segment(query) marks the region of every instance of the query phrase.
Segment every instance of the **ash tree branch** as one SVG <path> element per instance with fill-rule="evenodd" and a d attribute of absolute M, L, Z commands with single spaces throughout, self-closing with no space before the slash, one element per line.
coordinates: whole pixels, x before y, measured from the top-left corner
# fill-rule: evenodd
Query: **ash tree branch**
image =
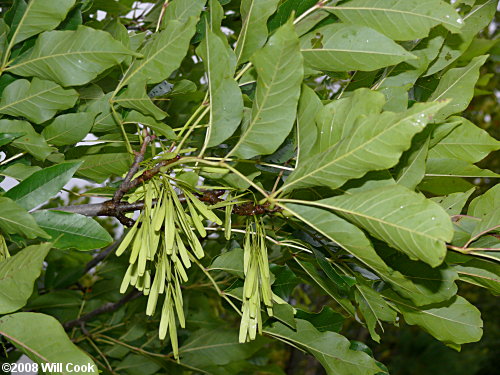
<path fill-rule="evenodd" d="M 147 148 L 151 141 L 155 139 L 155 135 L 147 135 L 144 140 L 139 151 L 138 151 L 130 168 L 120 186 L 115 193 L 112 199 L 101 203 L 80 205 L 52 208 L 52 210 L 82 214 L 86 216 L 100 216 L 115 217 L 125 226 L 131 227 L 135 224 L 134 220 L 125 216 L 126 213 L 144 209 L 145 201 L 141 201 L 130 203 L 121 201 L 125 194 L 134 189 L 143 183 L 151 179 L 161 171 L 161 169 L 181 159 L 179 155 L 171 159 L 161 161 L 152 168 L 145 171 L 133 180 L 133 178 L 139 170 L 141 164 L 144 160 Z M 248 202 L 233 207 L 233 214 L 245 216 L 259 215 L 273 213 L 281 211 L 280 207 L 271 208 L 270 204 L 266 203 L 262 205 Z M 226 192 L 222 190 L 206 191 L 201 194 L 199 199 L 212 205 L 224 200 L 219 197 Z M 153 205 L 157 204 L 157 200 L 153 200 Z"/>

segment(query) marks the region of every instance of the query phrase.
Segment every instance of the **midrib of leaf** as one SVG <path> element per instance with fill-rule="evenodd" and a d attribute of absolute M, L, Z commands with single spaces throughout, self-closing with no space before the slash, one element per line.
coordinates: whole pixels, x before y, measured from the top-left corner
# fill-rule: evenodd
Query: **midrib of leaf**
<path fill-rule="evenodd" d="M 249 24 L 249 22 L 246 22 L 242 31 L 243 32 L 242 47 L 238 56 L 237 55 L 237 60 L 238 62 L 240 58 L 243 53 L 243 48 L 245 45 L 245 43 L 247 36 Z M 247 20 L 250 21 L 251 16 L 253 11 L 254 3 L 255 0 L 252 0 L 248 14 Z M 238 42 L 236 46 L 235 45 L 235 50 L 239 47 Z"/>
<path fill-rule="evenodd" d="M 286 336 L 285 336 L 266 330 L 263 331 L 272 336 L 280 338 L 287 342 L 291 342 L 295 343 L 299 347 L 307 348 L 311 352 L 316 352 L 321 354 L 325 357 L 333 358 L 338 361 L 343 362 L 359 367 L 362 365 L 358 362 L 352 362 L 348 361 L 343 358 L 335 356 L 329 353 L 322 351 L 303 342 L 298 341 Z M 368 369 L 372 369 L 371 367 L 365 366 L 361 366 Z M 346 351 L 352 350 L 347 348 Z M 338 335 L 342 337 L 344 336 Z"/>
<path fill-rule="evenodd" d="M 24 61 L 16 65 L 12 65 L 6 68 L 5 71 L 7 71 L 20 67 L 24 65 L 29 64 L 43 60 L 57 58 L 57 57 L 73 55 L 83 55 L 90 54 L 94 55 L 101 54 L 117 54 L 117 52 L 115 51 L 103 51 L 100 50 L 96 51 L 73 51 L 69 52 L 37 57 L 29 60 Z"/>
<path fill-rule="evenodd" d="M 412 114 L 405 117 L 400 120 L 401 121 L 396 122 L 393 126 L 386 128 L 374 138 L 370 138 L 367 142 L 363 143 L 354 149 L 325 164 L 317 169 L 303 176 L 298 178 L 287 185 L 283 185 L 277 192 L 278 193 L 282 191 L 285 187 L 288 188 L 294 185 L 298 182 L 310 177 L 310 176 L 320 172 L 324 169 L 329 167 L 329 166 L 338 162 L 354 153 L 363 148 L 367 145 L 378 140 L 379 137 L 383 136 L 386 132 L 390 131 L 404 121 L 416 115 Z M 327 150 L 332 150 L 336 145 L 334 145 Z"/>
<path fill-rule="evenodd" d="M 48 363 L 49 363 L 49 360 L 39 353 L 27 345 L 11 336 L 2 331 L 0 331 L 0 334 L 10 340 L 16 343 L 25 349 L 25 350 L 34 354 L 39 358 Z"/>
<path fill-rule="evenodd" d="M 415 163 L 418 161 L 420 156 L 424 150 L 428 152 L 428 148 L 427 141 L 426 141 L 423 146 L 424 147 L 421 147 L 416 156 L 413 160 L 407 167 L 399 178 L 398 178 L 397 182 L 401 181 L 410 171 Z"/>
<path fill-rule="evenodd" d="M 111 159 L 109 161 L 96 164 L 99 166 L 106 166 L 111 165 L 115 163 L 115 160 Z M 95 168 L 96 165 L 91 165 L 93 166 L 83 167 L 79 168 L 78 171 L 80 172 L 88 169 L 92 169 Z M 113 153 L 116 154 L 123 154 L 121 153 Z M 114 154 L 110 154 L 108 155 L 112 155 Z M 93 155 L 89 155 L 87 156 L 91 156 Z M 84 161 L 85 163 L 85 160 Z"/>
<path fill-rule="evenodd" d="M 375 54 L 387 56 L 403 56 L 400 54 L 389 53 L 385 53 L 378 51 L 365 51 L 357 50 L 337 49 L 333 49 L 329 48 L 331 49 L 301 49 L 301 52 L 312 52 L 310 51 L 319 52 L 343 52 L 356 53 Z"/>
<path fill-rule="evenodd" d="M 417 232 L 409 228 L 398 225 L 393 223 L 387 222 L 384 220 L 380 219 L 357 212 L 338 207 L 336 206 L 323 204 L 315 201 L 307 201 L 291 199 L 276 199 L 276 202 L 293 203 L 312 206 L 323 208 L 329 210 L 333 210 L 338 211 L 355 216 L 361 217 L 369 220 L 377 222 L 381 224 L 393 227 L 399 230 L 420 236 L 425 237 L 434 241 L 439 241 L 440 239 L 426 234 L 422 232 Z"/>
<path fill-rule="evenodd" d="M 278 67 L 281 66 L 281 62 L 283 57 L 284 52 L 284 48 L 281 48 L 279 59 L 277 64 L 275 64 L 275 68 L 273 74 L 270 84 L 263 86 L 266 88 L 266 92 L 264 96 L 262 105 L 259 105 L 256 97 L 255 105 L 257 106 L 257 111 L 254 117 L 252 112 L 252 120 L 248 126 L 244 134 L 242 134 L 238 142 L 233 149 L 227 156 L 228 157 L 235 151 L 237 150 L 244 140 L 248 137 L 259 118 L 260 114 L 265 106 L 265 104 L 269 98 L 271 90 L 274 84 L 277 75 L 279 70 Z"/>
<path fill-rule="evenodd" d="M 56 135 L 50 138 L 45 138 L 46 142 L 49 143 L 54 139 L 60 138 L 64 136 L 68 133 L 75 129 L 69 128 L 68 129 L 62 132 L 60 132 Z"/>
<path fill-rule="evenodd" d="M 305 223 L 334 242 L 339 244 L 343 248 L 351 254 L 357 259 L 370 269 L 373 269 L 383 278 L 385 274 L 387 274 L 390 269 L 387 265 L 385 270 L 378 267 L 376 268 L 367 263 L 362 259 L 360 258 L 350 250 L 351 246 L 346 246 L 344 243 L 338 242 L 338 240 L 320 229 L 315 225 L 311 222 L 307 220 L 299 214 L 288 207 L 284 207 L 282 206 L 285 210 L 289 212 L 298 219 Z M 394 281 L 399 279 L 387 278 L 390 282 L 396 285 L 400 288 L 410 293 L 415 292 L 411 290 L 406 287 L 406 286 Z"/>
<path fill-rule="evenodd" d="M 490 0 L 485 3 L 480 5 L 475 9 L 471 10 L 466 16 L 463 17 L 464 21 L 471 16 L 484 7 L 488 5 L 493 2 L 495 2 L 495 0 Z"/>
<path fill-rule="evenodd" d="M 296 258 L 294 258 L 299 265 L 304 271 L 304 272 L 312 278 L 316 284 L 317 283 L 320 287 L 322 289 L 333 299 L 350 315 L 352 314 L 344 307 L 344 305 L 340 302 L 339 302 L 335 295 L 331 294 L 329 291 L 322 287 L 322 280 L 318 281 L 317 282 L 318 277 L 317 275 L 311 274 L 307 268 L 303 266 L 301 262 Z"/>
<path fill-rule="evenodd" d="M 2 220 L 19 225 L 20 226 L 25 228 L 30 229 L 30 227 L 25 225 L 21 222 L 19 222 L 9 219 L 4 216 L 1 216 L 0 214 L 0 218 L 2 218 Z"/>
<path fill-rule="evenodd" d="M 378 325 L 379 325 L 382 331 L 384 331 L 383 325 L 382 324 L 375 311 L 372 307 L 371 304 L 368 299 L 365 295 L 361 288 L 360 289 L 359 285 L 355 284 L 355 286 L 358 291 L 364 299 L 366 303 L 370 310 L 373 314 L 374 315 Z"/>
<path fill-rule="evenodd" d="M 96 240 L 100 240 L 102 241 L 103 239 L 99 237 L 90 236 L 86 235 L 83 235 L 78 232 L 71 231 L 67 229 L 61 229 L 57 227 L 52 227 L 49 225 L 42 224 L 41 227 L 41 228 L 52 229 L 61 232 L 73 235 L 77 235 L 80 237 L 82 237 Z"/>
<path fill-rule="evenodd" d="M 492 281 L 499 283 L 500 283 L 500 279 L 497 279 L 485 276 L 478 274 L 470 273 L 461 271 L 457 271 L 458 275 L 459 274 L 476 277 L 483 279 L 489 280 Z"/>
<path fill-rule="evenodd" d="M 398 13 L 430 19 L 438 22 L 439 23 L 444 23 L 456 27 L 456 25 L 450 22 L 447 22 L 435 17 L 429 16 L 431 15 L 426 15 L 419 13 L 388 8 L 362 7 L 355 7 L 333 6 L 335 7 L 329 6 L 324 6 L 323 9 L 344 10 L 355 10 L 375 11 L 391 13 Z"/>
<path fill-rule="evenodd" d="M 127 84 L 135 75 L 139 71 L 143 69 L 145 65 L 146 65 L 152 60 L 159 54 L 172 45 L 178 39 L 183 35 L 179 32 L 175 38 L 171 40 L 172 41 L 159 49 L 152 55 L 148 59 L 144 59 L 140 65 L 132 72 L 128 75 L 126 75 L 122 81 L 118 84 L 111 98 L 112 99 L 115 97 L 119 90 Z M 133 64 L 132 62 L 131 67 Z"/>
<path fill-rule="evenodd" d="M 13 46 L 14 46 L 15 40 L 19 32 L 27 17 L 26 16 L 29 12 L 32 6 L 36 1 L 37 0 L 33 0 L 28 3 L 28 4 L 26 9 L 12 37 L 5 51 L 4 60 L 2 66 L 6 66 L 9 56 L 10 58 L 10 52 Z"/>
<path fill-rule="evenodd" d="M 457 320 L 456 320 L 439 315 L 430 313 L 429 311 L 424 310 L 414 307 L 416 306 L 409 305 L 399 300 L 398 300 L 394 302 L 396 302 L 413 310 L 421 313 L 424 314 L 442 319 L 448 321 L 475 328 L 478 328 L 479 326 L 474 325 L 464 322 Z M 392 300 L 389 296 L 388 298 Z"/>
<path fill-rule="evenodd" d="M 0 107 L 0 111 L 10 107 L 13 107 L 23 102 L 31 100 L 31 99 L 44 94 L 58 88 L 58 85 L 55 84 L 55 85 L 45 90 L 37 92 L 34 94 L 16 101 L 10 103 L 2 107 Z M 30 88 L 29 86 L 28 91 L 31 87 L 31 83 L 30 82 Z"/>
<path fill-rule="evenodd" d="M 444 95 L 460 82 L 469 72 L 477 67 L 478 63 L 477 63 L 468 68 L 463 74 L 459 76 L 459 78 L 454 80 L 454 82 L 447 88 L 437 97 L 433 100 L 434 102 L 437 101 Z"/>

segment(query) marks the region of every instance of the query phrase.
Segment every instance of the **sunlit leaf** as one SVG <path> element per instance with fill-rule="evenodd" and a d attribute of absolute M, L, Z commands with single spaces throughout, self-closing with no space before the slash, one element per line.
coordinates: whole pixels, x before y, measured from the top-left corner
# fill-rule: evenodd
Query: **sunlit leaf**
<path fill-rule="evenodd" d="M 43 33 L 37 40 L 34 47 L 14 61 L 6 70 L 15 74 L 27 77 L 32 76 L 52 80 L 64 86 L 82 85 L 90 81 L 103 71 L 123 61 L 126 57 L 135 54 L 127 49 L 119 42 L 112 38 L 109 33 L 80 25 L 76 31 L 52 31 Z"/>
<path fill-rule="evenodd" d="M 32 209 L 56 195 L 71 178 L 82 162 L 66 162 L 46 168 L 36 172 L 8 191 L 5 196 L 13 200 L 19 205 L 28 210 Z"/>
<path fill-rule="evenodd" d="M 90 250 L 102 248 L 110 244 L 113 240 L 106 230 L 93 219 L 79 214 L 46 210 L 33 212 L 33 216 L 40 227 L 50 235 L 52 236 L 53 246 L 60 249 L 75 248 L 79 250 Z"/>
<path fill-rule="evenodd" d="M 0 262 L 0 314 L 4 314 L 13 312 L 24 306 L 31 295 L 33 291 L 33 284 L 40 274 L 42 270 L 43 262 L 45 258 L 52 246 L 51 242 L 39 245 L 34 245 L 27 247 L 11 257 Z M 0 328 L 2 324 L 0 318 Z"/>
<path fill-rule="evenodd" d="M 64 89 L 60 86 L 52 81 L 33 78 L 32 82 L 22 79 L 18 79 L 4 89 L 0 103 L 0 113 L 7 114 L 13 116 L 25 117 L 30 120 L 36 123 L 41 123 L 50 119 L 60 110 L 71 108 L 76 102 L 78 95 L 76 91 L 72 89 Z"/>
<path fill-rule="evenodd" d="M 430 29 L 436 25 L 441 24 L 452 32 L 458 32 L 463 25 L 464 22 L 452 6 L 441 0 L 352 0 L 347 3 L 325 8 L 339 17 L 343 22 L 372 27 L 391 38 L 395 40 L 410 40 L 422 38 L 428 35 Z M 405 25 L 403 28 L 399 25 Z"/>
<path fill-rule="evenodd" d="M 291 130 L 293 125 L 300 92 L 301 81 L 303 77 L 302 57 L 299 51 L 299 43 L 292 24 L 288 23 L 280 28 L 270 39 L 267 45 L 253 56 L 252 60 L 258 73 L 257 87 L 250 122 L 243 125 L 242 133 L 233 151 L 238 156 L 247 159 L 260 154 L 271 154 L 279 147 Z"/>
<path fill-rule="evenodd" d="M 98 370 L 91 358 L 71 342 L 60 323 L 54 318 L 48 315 L 30 312 L 21 312 L 0 318 L 0 333 L 9 341 L 32 360 L 37 363 L 62 363 L 64 367 L 81 369 L 86 367 L 88 374 L 98 374 Z M 37 335 L 33 335 L 34 331 L 39 332 Z"/>
<path fill-rule="evenodd" d="M 330 24 L 301 37 L 301 50 L 306 64 L 314 69 L 325 71 L 349 71 L 354 70 L 369 71 L 396 64 L 415 57 L 389 38 L 370 28 L 364 26 L 339 24 Z"/>

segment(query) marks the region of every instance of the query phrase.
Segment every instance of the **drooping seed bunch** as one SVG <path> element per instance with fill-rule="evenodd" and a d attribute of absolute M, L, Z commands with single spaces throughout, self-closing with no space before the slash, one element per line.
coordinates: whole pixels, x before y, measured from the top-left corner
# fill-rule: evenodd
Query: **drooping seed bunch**
<path fill-rule="evenodd" d="M 247 220 L 246 231 L 244 242 L 244 270 L 245 278 L 243 290 L 242 321 L 240 325 L 239 340 L 241 343 L 255 339 L 257 331 L 262 334 L 261 301 L 266 308 L 269 315 L 273 316 L 273 294 L 271 288 L 271 283 L 266 242 L 266 236 L 264 226 L 262 219 L 255 216 Z"/>
<path fill-rule="evenodd" d="M 160 295 L 165 294 L 162 308 L 159 335 L 160 339 L 164 339 L 168 331 L 175 358 L 178 358 L 177 328 L 176 321 L 184 329 L 185 323 L 181 283 L 188 281 L 187 269 L 191 267 L 191 259 L 204 257 L 204 252 L 202 246 L 193 228 L 198 232 L 200 236 L 205 237 L 206 233 L 203 222 L 204 218 L 222 225 L 222 221 L 192 193 L 186 189 L 182 190 L 187 206 L 187 211 L 168 179 L 164 178 L 150 181 L 135 192 L 134 199 L 144 199 L 145 206 L 133 227 L 129 231 L 115 253 L 120 256 L 127 248 L 131 249 L 128 268 L 121 285 L 121 293 L 125 292 L 130 284 L 148 296 L 146 314 L 152 316 L 155 312 L 157 303 Z M 156 206 L 152 204 L 156 198 Z"/>

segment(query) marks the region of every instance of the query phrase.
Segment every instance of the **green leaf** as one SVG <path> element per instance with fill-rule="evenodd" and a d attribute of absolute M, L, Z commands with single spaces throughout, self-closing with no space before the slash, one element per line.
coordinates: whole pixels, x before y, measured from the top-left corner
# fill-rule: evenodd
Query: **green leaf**
<path fill-rule="evenodd" d="M 243 126 L 242 133 L 233 151 L 238 156 L 244 159 L 248 159 L 257 155 L 270 154 L 277 150 L 292 129 L 294 123 L 303 75 L 302 57 L 299 51 L 299 42 L 291 23 L 287 23 L 278 30 L 270 39 L 266 46 L 253 55 L 252 61 L 258 73 L 257 87 L 250 122 Z"/>
<path fill-rule="evenodd" d="M 496 206 L 497 209 L 491 212 L 482 218 L 480 222 L 478 222 L 471 234 L 471 238 L 477 238 L 482 235 L 495 230 L 498 231 L 500 227 L 500 210 L 498 210 L 498 203 Z"/>
<path fill-rule="evenodd" d="M 440 33 L 445 39 L 444 44 L 437 57 L 432 63 L 425 75 L 430 76 L 442 70 L 457 60 L 469 47 L 477 34 L 489 24 L 494 17 L 498 2 L 495 0 L 477 0 L 475 6 L 463 17 L 464 25 L 458 34 L 452 34 L 443 29 L 438 29 Z"/>
<path fill-rule="evenodd" d="M 75 4 L 75 0 L 30 0 L 21 18 L 11 25 L 11 31 L 10 42 L 12 46 L 41 32 L 54 29 L 60 22 L 64 20 L 68 12 L 73 6 Z"/>
<path fill-rule="evenodd" d="M 0 175 L 8 176 L 13 178 L 17 180 L 23 180 L 25 179 L 37 171 L 41 170 L 41 168 L 37 166 L 32 166 L 26 165 L 21 162 L 17 163 L 10 164 L 4 169 L 0 169 Z"/>
<path fill-rule="evenodd" d="M 188 50 L 190 41 L 196 30 L 197 17 L 190 17 L 187 21 L 183 22 L 175 20 L 168 22 L 166 28 L 160 32 L 153 35 L 149 42 L 142 47 L 139 52 L 143 55 L 143 58 L 137 58 L 129 68 L 121 82 L 121 86 L 128 84 L 131 80 L 141 82 L 147 84 L 152 84 L 160 82 L 168 78 L 174 70 L 178 68 L 186 54 Z"/>
<path fill-rule="evenodd" d="M 296 319 L 306 320 L 314 326 L 318 331 L 323 332 L 328 331 L 337 332 L 337 333 L 341 331 L 343 323 L 346 319 L 341 315 L 334 311 L 328 306 L 324 306 L 319 313 L 311 313 L 298 309 L 297 308 Z"/>
<path fill-rule="evenodd" d="M 386 263 L 374 249 L 366 236 L 362 230 L 356 226 L 339 217 L 328 210 L 294 204 L 286 204 L 285 209 L 290 212 L 297 218 L 335 243 L 346 250 L 365 265 L 374 270 L 381 278 L 389 283 L 393 289 L 406 298 L 411 300 L 418 305 L 423 305 L 442 301 L 449 298 L 447 285 L 438 280 L 436 284 L 432 283 L 420 283 L 416 284 L 398 271 L 391 268 Z"/>
<path fill-rule="evenodd" d="M 133 124 L 139 123 L 143 125 L 148 127 L 156 133 L 165 137 L 170 140 L 173 140 L 177 138 L 177 136 L 171 127 L 162 122 L 158 121 L 152 117 L 143 115 L 142 113 L 132 110 L 127 116 L 125 120 L 124 119 L 124 124 L 129 123 L 135 123 Z"/>
<path fill-rule="evenodd" d="M 442 263 L 446 252 L 446 241 L 451 241 L 453 234 L 453 229 L 449 216 L 440 206 L 424 197 L 398 185 L 393 185 L 350 195 L 346 194 L 322 200 L 317 203 L 323 207 L 334 210 L 344 217 L 365 229 L 374 236 L 405 253 L 412 259 L 421 260 L 434 267 Z"/>
<path fill-rule="evenodd" d="M 429 198 L 439 204 L 447 211 L 450 216 L 455 215 L 459 215 L 462 211 L 462 210 L 469 198 L 474 192 L 477 189 L 473 188 L 465 192 L 459 192 L 450 194 L 446 196 L 437 197 Z"/>
<path fill-rule="evenodd" d="M 472 200 L 468 208 L 467 214 L 475 217 L 482 218 L 486 217 L 493 209 L 499 205 L 500 199 L 500 184 L 496 184 L 483 194 L 479 196 Z"/>
<path fill-rule="evenodd" d="M 313 248 L 313 252 L 319 265 L 327 277 L 341 289 L 345 291 L 349 291 L 350 287 L 356 284 L 356 280 L 352 277 L 338 274 L 331 264 L 327 261 L 325 256 L 320 252 L 314 249 Z"/>
<path fill-rule="evenodd" d="M 0 133 L 0 147 L 10 143 L 16 139 L 24 135 L 24 133 L 20 133 L 19 132 L 15 133 Z"/>
<path fill-rule="evenodd" d="M 291 328 L 296 329 L 296 323 L 294 315 L 294 308 L 290 304 L 286 303 L 275 303 L 273 306 L 273 314 L 272 318 L 277 320 L 285 324 Z"/>
<path fill-rule="evenodd" d="M 267 22 L 268 18 L 274 13 L 280 0 L 242 0 L 241 5 L 241 17 L 243 20 L 242 28 L 237 41 L 235 49 L 238 65 L 247 62 L 253 54 L 265 44 L 268 35 Z"/>
<path fill-rule="evenodd" d="M 335 283 L 331 282 L 330 279 L 324 277 L 318 271 L 313 263 L 305 261 L 300 260 L 297 258 L 295 258 L 296 261 L 301 268 L 303 272 L 307 275 L 306 279 L 312 280 L 312 285 L 316 285 L 332 298 L 337 304 L 343 308 L 348 315 L 353 316 L 355 315 L 355 309 L 352 303 L 348 298 L 344 297 L 344 292 L 339 290 Z"/>
<path fill-rule="evenodd" d="M 460 280 L 479 286 L 486 288 L 491 291 L 495 295 L 500 295 L 500 264 L 480 259 L 472 259 L 465 263 L 454 266 L 460 277 Z"/>
<path fill-rule="evenodd" d="M 349 135 L 356 126 L 357 120 L 362 117 L 380 114 L 385 103 L 383 94 L 367 89 L 363 88 L 353 91 L 349 97 L 335 100 L 323 107 L 316 115 L 317 139 L 313 147 L 309 152 L 308 157 L 311 158 L 327 150 Z"/>
<path fill-rule="evenodd" d="M 297 327 L 296 331 L 279 322 L 275 322 L 269 327 L 264 329 L 265 333 L 298 347 L 306 351 L 315 357 L 323 366 L 329 375 L 345 374 L 360 375 L 377 374 L 383 372 L 377 365 L 375 360 L 363 352 L 351 350 L 349 341 L 345 337 L 333 332 L 319 332 L 312 324 L 305 320 L 297 319 Z"/>
<path fill-rule="evenodd" d="M 93 219 L 79 214 L 56 211 L 44 210 L 32 213 L 38 225 L 49 234 L 54 242 L 53 247 L 63 249 L 74 248 L 80 250 L 90 250 L 102 248 L 110 244 L 113 240 L 107 231 Z"/>
<path fill-rule="evenodd" d="M 377 82 L 373 87 L 384 93 L 387 98 L 387 103 L 384 109 L 398 112 L 408 107 L 408 92 L 420 76 L 425 72 L 429 65 L 437 56 L 443 44 L 444 38 L 437 30 L 441 29 L 433 29 L 428 38 L 411 43 L 407 48 L 417 58 L 405 61 L 395 66 L 387 68 L 388 69 Z"/>
<path fill-rule="evenodd" d="M 0 318 L 0 334 L 2 335 L 22 352 L 35 362 L 40 364 L 45 363 L 62 363 L 64 370 L 68 364 L 68 369 L 72 370 L 86 366 L 86 374 L 98 374 L 98 370 L 95 364 L 84 352 L 71 342 L 60 323 L 54 318 L 50 316 L 42 314 L 29 312 L 21 312 Z M 51 374 L 62 374 L 58 371 L 47 373 Z M 63 374 L 69 374 L 65 370 Z"/>
<path fill-rule="evenodd" d="M 426 37 L 431 29 L 436 25 L 441 24 L 452 32 L 459 32 L 463 25 L 463 21 L 452 6 L 440 0 L 353 0 L 339 6 L 323 7 L 338 16 L 344 23 L 348 23 L 366 26 L 373 28 L 395 40 L 412 40 Z"/>
<path fill-rule="evenodd" d="M 0 262 L 0 314 L 5 314 L 13 312 L 24 306 L 31 295 L 33 291 L 33 285 L 35 281 L 39 276 L 42 270 L 43 262 L 45 258 L 52 246 L 51 242 L 43 244 L 30 246 L 20 251 L 15 255 Z"/>
<path fill-rule="evenodd" d="M 270 269 L 273 274 L 275 278 L 272 284 L 272 289 L 274 293 L 280 297 L 285 300 L 289 298 L 295 288 L 300 282 L 300 280 L 295 274 L 287 265 L 279 266 L 271 263 Z"/>
<path fill-rule="evenodd" d="M 67 162 L 52 166 L 36 172 L 8 191 L 4 196 L 13 200 L 22 207 L 28 210 L 32 209 L 56 195 L 72 177 L 75 172 L 81 164 L 81 162 Z"/>
<path fill-rule="evenodd" d="M 189 339 L 179 348 L 179 352 L 182 357 L 182 362 L 187 364 L 193 368 L 204 368 L 208 366 L 223 366 L 238 360 L 243 360 L 249 357 L 262 346 L 262 341 L 258 339 L 252 342 L 242 344 L 238 343 L 238 336 L 236 331 L 232 330 L 227 330 L 222 327 L 215 329 L 202 329 L 197 331 L 190 335 Z"/>
<path fill-rule="evenodd" d="M 208 78 L 210 101 L 210 115 L 209 126 L 207 130 L 207 147 L 212 147 L 220 144 L 231 136 L 236 130 L 242 120 L 243 112 L 243 100 L 241 92 L 237 83 L 233 78 L 235 72 L 236 60 L 233 52 L 221 38 L 213 31 L 207 28 L 205 38 L 198 50 L 204 62 Z"/>
<path fill-rule="evenodd" d="M 449 99 L 451 101 L 434 116 L 434 120 L 438 122 L 442 121 L 452 114 L 459 113 L 466 109 L 474 95 L 474 88 L 479 76 L 479 70 L 489 56 L 478 56 L 471 61 L 468 65 L 462 68 L 455 68 L 448 71 L 440 78 L 438 86 L 429 99 L 429 101 L 437 101 Z"/>
<path fill-rule="evenodd" d="M 174 0 L 169 2 L 168 6 L 166 9 L 162 24 L 162 27 L 165 27 L 171 21 L 175 20 L 184 23 L 188 21 L 190 17 L 199 17 L 200 14 L 205 6 L 206 0 Z"/>
<path fill-rule="evenodd" d="M 56 146 L 70 145 L 75 144 L 85 138 L 92 128 L 96 114 L 94 113 L 81 112 L 77 113 L 65 114 L 59 116 L 53 120 L 46 126 L 42 132 L 42 134 L 45 138 L 47 142 Z"/>
<path fill-rule="evenodd" d="M 112 92 L 105 95 L 89 100 L 87 104 L 82 106 L 80 110 L 86 112 L 92 113 L 96 113 L 98 115 L 95 119 L 92 131 L 99 133 L 118 132 L 119 126 L 117 119 L 121 119 L 120 113 L 116 113 L 116 119 L 111 110 L 111 105 L 110 101 L 113 95 Z"/>
<path fill-rule="evenodd" d="M 120 176 L 128 170 L 130 166 L 130 154 L 117 152 L 115 153 L 107 153 L 87 155 L 81 157 L 80 159 L 83 160 L 83 163 L 76 173 L 78 175 L 95 181 L 101 183 L 113 175 Z"/>
<path fill-rule="evenodd" d="M 317 129 L 315 119 L 316 114 L 323 108 L 321 101 L 314 91 L 306 85 L 302 85 L 298 108 L 297 119 L 298 157 L 297 155 L 296 168 L 304 160 L 308 157 L 309 153 L 313 152 L 315 143 L 317 138 Z"/>
<path fill-rule="evenodd" d="M 44 160 L 53 152 L 53 148 L 49 147 L 43 137 L 37 133 L 35 131 L 30 123 L 26 121 L 16 120 L 0 120 L 0 132 L 7 133 L 20 132 L 25 134 L 11 143 L 15 147 L 25 151 L 31 154 L 36 158 L 40 160 Z"/>
<path fill-rule="evenodd" d="M 64 89 L 57 84 L 51 81 L 39 79 L 35 77 L 30 84 L 29 80 L 22 79 L 18 79 L 6 87 L 3 93 L 0 103 L 0 113 L 7 114 L 13 116 L 24 117 L 38 124 L 46 121 L 50 119 L 59 111 L 73 107 L 76 102 L 78 95 L 76 91 L 72 89 Z"/>
<path fill-rule="evenodd" d="M 425 175 L 428 150 L 430 139 L 428 132 L 423 132 L 414 137 L 411 148 L 403 154 L 401 159 L 395 169 L 395 179 L 397 183 L 410 189 L 410 190 L 414 190 L 419 183 L 421 182 Z"/>
<path fill-rule="evenodd" d="M 480 161 L 490 153 L 500 149 L 500 142 L 493 138 L 484 130 L 475 125 L 470 121 L 464 118 L 456 118 L 460 121 L 460 125 L 456 127 L 445 137 L 438 142 L 429 152 L 429 157 L 434 158 L 443 158 L 458 159 L 466 161 L 470 163 L 475 163 Z"/>
<path fill-rule="evenodd" d="M 10 199 L 5 197 L 0 197 L 0 204 L 2 208 L 0 211 L 0 229 L 5 232 L 10 234 L 15 233 L 23 235 L 31 239 L 38 237 L 49 238 L 49 235 L 42 230 L 36 223 L 32 216 L 20 206 Z"/>
<path fill-rule="evenodd" d="M 376 331 L 377 324 L 383 330 L 381 321 L 385 321 L 393 323 L 396 322 L 397 315 L 395 311 L 391 309 L 380 293 L 371 288 L 370 286 L 363 283 L 357 283 L 355 289 L 355 298 L 361 312 L 366 322 L 368 329 L 373 340 L 380 343 L 380 337 Z"/>
<path fill-rule="evenodd" d="M 481 169 L 478 167 L 465 161 L 459 159 L 443 158 L 433 158 L 427 160 L 426 173 L 424 175 L 434 177 L 500 177 L 500 175 L 486 169 Z"/>
<path fill-rule="evenodd" d="M 303 163 L 288 177 L 282 190 L 289 190 L 312 186 L 319 186 L 323 185 L 333 189 L 341 186 L 348 180 L 361 177 L 369 171 L 386 169 L 395 165 L 403 152 L 409 148 L 414 135 L 423 130 L 432 115 L 445 105 L 445 103 L 418 103 L 404 113 L 385 112 L 379 115 L 372 115 L 361 119 L 348 135 L 335 145 L 316 156 L 313 163 Z"/>
<path fill-rule="evenodd" d="M 285 0 L 281 1 L 276 12 L 270 18 L 268 22 L 268 27 L 271 32 L 276 29 L 288 21 L 293 12 L 296 18 L 315 5 L 316 5 L 317 1 L 315 0 Z"/>
<path fill-rule="evenodd" d="M 124 108 L 134 109 L 145 115 L 153 116 L 157 120 L 163 120 L 167 115 L 167 113 L 163 111 L 154 104 L 149 96 L 147 95 L 144 83 L 133 81 L 129 85 L 125 91 L 118 97 L 113 99 L 112 102 L 118 104 Z"/>
<path fill-rule="evenodd" d="M 328 24 L 301 37 L 301 49 L 306 65 L 314 69 L 325 71 L 350 71 L 354 70 L 371 71 L 384 67 L 397 64 L 401 62 L 415 57 L 389 38 L 370 28 L 364 26 L 340 24 Z"/>
<path fill-rule="evenodd" d="M 105 70 L 120 63 L 128 56 L 135 54 L 124 47 L 122 43 L 115 40 L 109 33 L 80 25 L 76 31 L 54 31 L 46 32 L 39 36 L 33 49 L 20 56 L 7 70 L 15 74 L 23 76 L 33 76 L 52 80 L 64 86 L 73 86 L 86 84 Z"/>
<path fill-rule="evenodd" d="M 396 304 L 397 308 L 401 311 L 406 322 L 411 325 L 418 325 L 439 340 L 447 344 L 461 345 L 462 344 L 479 341 L 482 335 L 482 328 L 483 324 L 479 310 L 462 297 L 458 296 L 449 301 L 440 305 L 423 308 L 418 308 L 405 301 L 398 299 L 393 300 Z"/>
<path fill-rule="evenodd" d="M 209 270 L 218 270 L 227 272 L 236 276 L 244 280 L 244 275 L 243 258 L 244 256 L 242 248 L 236 248 L 227 252 L 223 253 L 215 258 L 209 268 Z"/>

